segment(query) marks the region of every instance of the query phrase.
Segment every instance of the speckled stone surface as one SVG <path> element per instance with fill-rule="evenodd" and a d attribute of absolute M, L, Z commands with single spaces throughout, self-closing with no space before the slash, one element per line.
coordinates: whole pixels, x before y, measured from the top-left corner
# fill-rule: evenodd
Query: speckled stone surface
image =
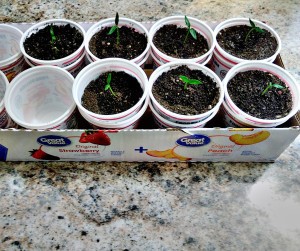
<path fill-rule="evenodd" d="M 299 250 L 300 242 L 300 137 L 273 163 L 264 164 L 256 163 L 79 163 L 70 162 L 64 163 L 0 162 L 0 250 L 208 250 Z M 196 0 L 120 1 L 69 1 L 15 1 L 1 0 L 0 15 L 0 22 L 35 22 L 42 19 L 63 17 L 78 21 L 94 21 L 114 15 L 116 10 L 121 15 L 141 21 L 151 21 L 173 14 L 187 14 L 210 22 L 235 17 L 244 16 L 266 21 L 278 32 L 282 40 L 282 56 L 285 66 L 298 81 L 300 77 L 300 41 L 297 34 L 300 34 L 300 6 L 297 0 L 280 1 L 267 0 L 229 1 Z"/>

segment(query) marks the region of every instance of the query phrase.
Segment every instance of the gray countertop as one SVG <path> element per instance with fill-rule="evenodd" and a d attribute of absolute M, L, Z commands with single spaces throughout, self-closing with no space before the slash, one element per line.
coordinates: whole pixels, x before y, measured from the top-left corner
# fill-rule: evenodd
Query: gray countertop
<path fill-rule="evenodd" d="M 0 250 L 208 250 L 299 250 L 300 242 L 300 137 L 273 163 L 118 163 L 114 162 L 96 163 L 64 162 L 0 162 Z M 67 18 L 76 21 L 93 21 L 114 16 L 116 10 L 121 15 L 141 21 L 154 21 L 167 15 L 186 14 L 209 22 L 218 21 L 233 17 L 248 17 L 268 22 L 279 34 L 283 42 L 281 55 L 286 68 L 299 82 L 300 76 L 300 66 L 298 62 L 300 55 L 300 6 L 297 0 L 281 1 L 269 0 L 254 1 L 178 0 L 139 1 L 135 0 L 107 1 L 14 1 L 2 0 L 0 8 L 0 22 L 34 22 L 49 18 Z"/>

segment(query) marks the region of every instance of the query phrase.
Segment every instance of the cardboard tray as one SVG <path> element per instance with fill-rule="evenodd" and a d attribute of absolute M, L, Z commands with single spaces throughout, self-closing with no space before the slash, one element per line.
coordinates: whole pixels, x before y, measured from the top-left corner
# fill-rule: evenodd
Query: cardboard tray
<path fill-rule="evenodd" d="M 106 130 L 102 131 L 105 135 L 105 143 L 96 144 L 92 142 L 82 143 L 81 139 L 89 125 L 78 114 L 79 129 L 55 130 L 0 129 L 0 161 L 136 161 L 159 162 L 169 161 L 212 162 L 273 162 L 296 138 L 300 133 L 300 112 L 278 128 L 226 128 L 223 123 L 223 118 L 221 110 L 204 128 L 196 129 L 157 129 L 149 108 L 141 119 L 137 129 L 124 131 Z M 150 59 L 145 69 L 148 76 L 153 72 Z M 24 31 L 32 24 L 12 24 Z M 279 55 L 274 63 L 282 67 L 285 67 Z M 86 30 L 93 23 L 82 23 Z M 31 153 L 34 149 L 38 150 L 32 157 Z M 145 27 L 150 27 L 151 23 L 145 23 Z M 91 130 L 96 134 L 98 130 Z"/>

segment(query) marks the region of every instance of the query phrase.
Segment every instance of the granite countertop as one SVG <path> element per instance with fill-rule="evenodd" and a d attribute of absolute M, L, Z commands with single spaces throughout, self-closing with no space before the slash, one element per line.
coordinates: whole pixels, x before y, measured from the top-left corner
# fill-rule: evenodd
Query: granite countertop
<path fill-rule="evenodd" d="M 299 250 L 300 242 L 300 137 L 273 163 L 119 163 L 113 162 L 95 163 L 73 162 L 0 162 L 0 250 L 208 250 Z M 300 5 L 296 0 L 290 0 L 280 3 L 274 0 L 249 1 L 188 0 L 130 1 L 79 1 L 14 1 L 2 0 L 0 8 L 0 22 L 35 22 L 43 19 L 64 17 L 77 21 L 93 21 L 113 16 L 116 10 L 120 14 L 141 21 L 153 21 L 171 14 L 187 14 L 203 20 L 214 21 L 243 16 L 266 21 L 280 34 L 283 43 L 281 55 L 285 66 L 296 79 L 300 81 L 300 70 L 298 60 L 300 56 L 300 41 L 296 35 L 300 33 Z"/>

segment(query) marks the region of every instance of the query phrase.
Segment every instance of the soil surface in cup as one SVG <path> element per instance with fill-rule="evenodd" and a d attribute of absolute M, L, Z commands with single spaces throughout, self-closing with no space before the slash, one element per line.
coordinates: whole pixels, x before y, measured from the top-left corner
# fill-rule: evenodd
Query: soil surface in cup
<path fill-rule="evenodd" d="M 247 60 L 260 60 L 268 58 L 272 56 L 276 52 L 278 45 L 276 38 L 267 30 L 263 29 L 262 28 L 263 32 L 258 32 L 254 30 L 251 31 L 252 27 L 245 25 L 239 25 L 222 29 L 217 35 L 217 41 L 221 48 L 225 50 L 228 53 L 239 58 Z"/>
<path fill-rule="evenodd" d="M 102 74 L 97 78 L 89 83 L 85 90 L 81 99 L 82 105 L 84 107 L 88 110 L 97 114 L 110 115 L 120 113 L 129 109 L 135 105 L 139 101 L 143 94 L 143 91 L 137 79 L 130 75 L 124 72 L 107 72 Z M 110 90 L 107 86 L 107 81 L 109 73 L 111 73 Z"/>
<path fill-rule="evenodd" d="M 63 58 L 73 53 L 80 47 L 83 42 L 83 36 L 81 32 L 74 27 L 69 24 L 65 25 L 49 25 L 35 33 L 31 34 L 30 37 L 27 37 L 24 42 L 24 48 L 27 53 L 32 57 L 37 59 L 46 60 L 54 60 L 58 59 Z"/>
<path fill-rule="evenodd" d="M 118 46 L 117 43 L 117 31 L 108 36 L 109 30 L 110 32 L 111 27 L 107 27 L 94 34 L 91 39 L 89 43 L 89 49 L 96 57 L 101 58 L 121 58 L 130 60 L 135 58 L 142 54 L 145 49 L 146 49 L 147 45 L 147 39 L 145 35 L 140 33 L 136 31 L 132 28 L 124 26 L 119 28 L 120 37 L 120 41 Z"/>
<path fill-rule="evenodd" d="M 185 66 L 181 66 L 164 73 L 158 77 L 153 86 L 152 91 L 153 95 L 157 101 L 159 103 L 165 108 L 175 113 L 185 115 L 194 115 L 203 113 L 208 111 L 212 109 L 218 102 L 220 96 L 220 92 L 216 82 L 210 77 L 206 75 L 200 70 L 192 70 Z M 189 79 L 193 79 L 200 80 L 201 84 L 194 85 L 192 84 L 187 85 L 187 87 L 185 90 L 185 84 L 180 78 L 181 75 L 188 77 Z"/>
<path fill-rule="evenodd" d="M 153 42 L 157 49 L 169 56 L 176 58 L 186 59 L 199 57 L 206 53 L 209 49 L 208 43 L 206 39 L 199 33 L 197 33 L 197 37 L 196 41 L 188 32 L 188 29 L 183 27 L 179 27 L 175 25 L 164 25 L 156 32 L 153 38 Z M 187 33 L 188 36 L 185 42 L 185 40 Z"/>
<path fill-rule="evenodd" d="M 288 115 L 292 108 L 292 97 L 289 89 L 283 81 L 273 74 L 267 72 L 256 70 L 250 70 L 236 74 L 228 83 L 227 88 L 230 97 L 237 107 L 246 113 L 254 117 L 262 119 L 279 119 Z M 275 84 L 283 87 L 284 88 L 269 87 L 265 93 L 263 93 L 270 84 Z"/>

